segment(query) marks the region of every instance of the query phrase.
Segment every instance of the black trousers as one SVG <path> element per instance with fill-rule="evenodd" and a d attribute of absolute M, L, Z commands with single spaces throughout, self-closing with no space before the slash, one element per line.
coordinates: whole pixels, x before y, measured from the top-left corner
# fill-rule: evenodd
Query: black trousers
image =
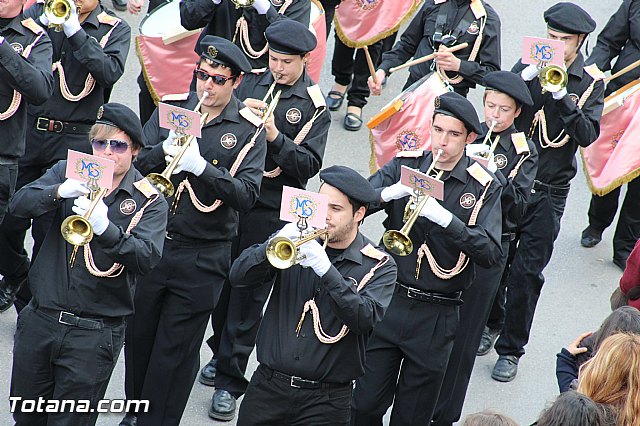
<path fill-rule="evenodd" d="M 520 230 L 518 244 L 507 282 L 507 299 L 504 325 L 499 338 L 494 346 L 499 355 L 511 355 L 520 357 L 525 353 L 524 347 L 528 342 L 537 302 L 544 283 L 543 271 L 551 259 L 554 243 L 559 233 L 561 221 L 565 206 L 568 190 L 568 185 L 564 194 L 553 193 L 546 190 L 533 190 Z"/>
<path fill-rule="evenodd" d="M 341 0 L 319 0 L 322 5 L 325 13 L 326 34 L 327 40 L 332 27 L 333 19 L 335 15 L 335 9 L 338 4 L 340 4 Z"/>
<path fill-rule="evenodd" d="M 496 293 L 489 315 L 487 322 L 488 327 L 493 330 L 501 330 L 504 323 L 506 305 L 507 283 L 510 271 L 515 255 L 517 247 L 517 243 L 519 232 L 516 232 L 516 240 L 511 241 L 509 245 L 509 250 L 506 264 L 502 276 L 501 281 Z"/>
<path fill-rule="evenodd" d="M 217 347 L 214 351 L 218 360 L 215 382 L 216 388 L 226 390 L 237 398 L 244 394 L 249 382 L 245 377 L 248 361 L 255 344 L 258 330 L 262 319 L 262 312 L 271 290 L 271 285 L 248 288 L 231 288 L 227 281 L 212 318 L 215 332 L 214 338 L 208 340 L 210 347 L 218 334 L 218 342 Z M 274 210 L 253 210 L 240 215 L 239 232 L 234 258 L 238 256 L 246 248 L 258 243 L 266 241 L 269 236 L 281 228 L 285 224 L 279 218 L 279 212 Z"/>
<path fill-rule="evenodd" d="M 460 309 L 460 322 L 436 408 L 433 425 L 442 426 L 446 425 L 450 426 L 460 418 L 469 382 L 475 361 L 478 348 L 484 327 L 501 281 L 507 259 L 510 240 L 502 240 L 502 247 L 503 255 L 500 261 L 490 268 L 483 268 L 476 265 L 476 276 L 472 285 L 467 289 L 463 291 L 462 298 L 465 302 Z"/>
<path fill-rule="evenodd" d="M 364 107 L 370 94 L 367 82 L 370 72 L 367 63 L 365 54 L 363 49 L 356 49 L 346 46 L 336 34 L 332 65 L 332 74 L 335 78 L 335 82 L 341 85 L 348 86 L 351 84 L 347 91 L 347 95 L 348 106 Z M 369 46 L 368 49 L 374 64 L 378 62 L 382 46 L 382 40 Z"/>
<path fill-rule="evenodd" d="M 156 108 L 154 101 L 144 79 L 142 72 L 141 72 L 137 80 L 140 90 L 138 98 L 139 100 L 139 111 L 140 121 L 143 127 L 149 119 Z"/>
<path fill-rule="evenodd" d="M 350 406 L 352 391 L 351 383 L 315 389 L 304 389 L 292 387 L 290 382 L 274 376 L 271 370 L 260 365 L 253 375 L 245 396 L 240 406 L 237 426 L 256 426 L 260 425 L 281 426 L 287 425 L 296 426 L 345 426 L 349 424 Z"/>
<path fill-rule="evenodd" d="M 30 304 L 20 312 L 14 341 L 12 374 L 10 396 L 36 400 L 40 397 L 46 400 L 89 400 L 91 407 L 95 409 L 98 401 L 104 398 L 108 383 L 123 344 L 125 329 L 124 320 L 120 325 L 106 326 L 100 329 L 85 329 L 62 324 L 39 311 Z M 67 408 L 67 412 L 53 413 L 22 412 L 16 411 L 13 415 L 17 425 L 61 425 L 78 426 L 95 425 L 99 412 L 85 413 L 70 412 Z"/>
<path fill-rule="evenodd" d="M 2 223 L 7 209 L 9 199 L 15 191 L 17 178 L 18 166 L 17 164 L 8 164 L 2 163 L 0 158 L 0 224 Z"/>
<path fill-rule="evenodd" d="M 127 328 L 125 355 L 126 367 L 125 386 L 128 399 L 149 399 L 150 412 L 138 414 L 138 425 L 178 425 L 180 421 L 199 368 L 199 354 L 208 319 L 213 310 L 230 266 L 231 242 L 194 243 L 165 239 L 163 258 L 158 266 L 138 282 L 135 297 L 135 313 Z"/>
<path fill-rule="evenodd" d="M 636 178 L 627 184 L 627 192 L 623 202 L 613 239 L 613 258 L 621 261 L 625 263 L 635 244 L 640 237 L 640 179 Z M 619 199 L 621 190 L 619 186 L 611 192 L 601 197 L 594 195 L 592 196 L 588 213 L 589 221 L 590 226 L 601 232 L 611 225 L 618 209 Z"/>
<path fill-rule="evenodd" d="M 356 380 L 352 404 L 351 425 L 360 426 L 381 426 L 384 414 L 393 402 L 390 425 L 429 425 L 432 419 L 458 327 L 459 307 L 434 304 L 411 299 L 400 293 L 395 293 L 382 322 L 377 325 L 367 346 L 365 368 L 365 374 Z"/>

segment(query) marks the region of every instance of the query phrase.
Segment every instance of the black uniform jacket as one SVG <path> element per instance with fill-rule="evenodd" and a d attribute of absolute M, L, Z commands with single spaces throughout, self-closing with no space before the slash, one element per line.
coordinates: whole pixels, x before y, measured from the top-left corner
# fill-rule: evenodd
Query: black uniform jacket
<path fill-rule="evenodd" d="M 539 130 L 537 126 L 531 137 L 537 148 L 539 157 L 538 164 L 537 180 L 547 184 L 561 186 L 567 185 L 577 172 L 575 154 L 578 146 L 586 147 L 596 140 L 600 132 L 599 122 L 602 114 L 603 104 L 604 85 L 602 81 L 596 81 L 592 91 L 582 108 L 578 108 L 577 101 L 595 80 L 585 69 L 583 56 L 580 52 L 567 71 L 569 80 L 566 88 L 568 95 L 557 101 L 553 99 L 551 92 L 542 93 L 539 78 L 526 82 L 535 105 L 531 106 L 523 105 L 521 114 L 515 121 L 516 128 L 529 132 L 534 116 L 542 107 L 544 109 L 549 140 L 554 140 L 563 131 L 572 138 L 561 148 L 543 148 L 540 144 Z M 513 67 L 512 72 L 519 73 L 527 66 L 518 61 Z"/>
<path fill-rule="evenodd" d="M 282 90 L 274 115 L 274 121 L 280 133 L 273 141 L 267 143 L 267 155 L 265 163 L 265 171 L 271 171 L 280 166 L 282 173 L 275 178 L 263 177 L 260 194 L 256 207 L 280 210 L 282 189 L 284 185 L 304 189 L 309 179 L 318 173 L 321 167 L 331 121 L 327 107 L 316 108 L 306 88 L 315 85 L 305 71 L 293 86 L 277 85 L 273 93 Z M 236 93 L 238 99 L 244 100 L 249 97 L 262 100 L 273 82 L 273 75 L 268 70 L 260 75 L 250 74 L 245 76 Z M 294 143 L 295 138 L 303 127 L 314 115 L 317 110 L 319 113 L 310 130 L 299 146 Z"/>
<path fill-rule="evenodd" d="M 585 64 L 596 64 L 601 71 L 611 71 L 613 74 L 634 62 L 640 59 L 640 1 L 634 0 L 624 0 L 619 8 L 611 17 L 597 38 L 597 42 Z M 607 85 L 606 96 L 628 83 L 640 77 L 640 66 L 613 80 Z M 617 57 L 613 69 L 611 63 Z"/>
<path fill-rule="evenodd" d="M 487 191 L 475 225 L 469 226 L 468 221 L 475 206 L 485 189 L 483 185 L 468 173 L 467 168 L 476 163 L 464 155 L 450 172 L 445 172 L 441 178 L 444 182 L 444 201 L 439 203 L 453 214 L 453 219 L 446 229 L 422 217 L 418 217 L 410 231 L 409 236 L 413 243 L 413 252 L 407 256 L 393 256 L 398 266 L 398 282 L 425 291 L 444 293 L 451 293 L 463 290 L 471 284 L 475 276 L 474 263 L 487 268 L 497 262 L 501 256 L 501 186 L 497 179 L 484 169 L 480 169 L 492 178 Z M 432 152 L 428 151 L 418 158 L 404 158 L 396 157 L 368 179 L 380 194 L 383 188 L 392 185 L 400 180 L 402 164 L 425 173 L 432 162 Z M 426 243 L 439 265 L 446 269 L 454 268 L 461 251 L 469 257 L 470 261 L 461 273 L 447 280 L 440 279 L 434 275 L 427 261 L 426 256 L 422 259 L 419 280 L 415 278 L 418 250 L 422 243 Z M 370 206 L 371 213 L 383 209 L 387 214 L 384 224 L 386 230 L 400 230 L 403 225 L 404 208 L 410 197 L 405 197 L 398 200 Z M 470 199 L 474 200 L 473 205 L 467 204 Z"/>
<path fill-rule="evenodd" d="M 194 50 L 199 54 L 202 52 L 199 41 L 206 35 L 216 35 L 233 41 L 236 28 L 236 22 L 242 15 L 246 19 L 248 26 L 249 39 L 251 44 L 256 51 L 263 49 L 266 44 L 264 33 L 268 25 L 285 16 L 309 26 L 311 4 L 310 0 L 293 0 L 281 16 L 278 12 L 285 0 L 271 0 L 272 6 L 265 15 L 260 15 L 253 7 L 237 8 L 231 0 L 223 0 L 217 5 L 211 0 L 182 0 L 180 4 L 181 25 L 188 30 L 204 28 Z M 257 59 L 248 57 L 253 68 L 265 68 L 268 64 L 268 58 L 266 54 Z M 242 48 L 239 34 L 235 38 L 235 43 Z"/>
<path fill-rule="evenodd" d="M 0 156 L 19 157 L 24 153 L 26 132 L 27 102 L 34 104 L 41 104 L 50 98 L 53 88 L 53 77 L 51 70 L 52 47 L 48 35 L 32 19 L 28 22 L 23 14 L 19 14 L 5 27 L 0 30 L 0 35 L 6 39 L 0 46 L 0 113 L 5 113 L 11 104 L 15 91 L 21 94 L 22 98 L 18 108 L 12 116 L 0 121 Z M 27 58 L 23 57 L 22 53 L 30 46 L 31 51 Z"/>
<path fill-rule="evenodd" d="M 483 78 L 488 72 L 500 70 L 501 66 L 500 33 L 500 20 L 498 15 L 492 7 L 486 3 L 482 2 L 486 11 L 486 25 L 484 29 L 482 42 L 476 59 L 472 62 L 468 61 L 474 43 L 479 33 L 480 20 L 475 18 L 470 8 L 468 0 L 449 0 L 441 4 L 435 4 L 433 0 L 426 0 L 418 12 L 391 51 L 384 53 L 379 68 L 384 70 L 388 74 L 390 68 L 401 65 L 413 57 L 417 59 L 432 53 L 438 49 L 439 43 L 434 41 L 434 33 L 436 29 L 436 21 L 443 8 L 451 9 L 447 16 L 443 29 L 443 34 L 451 33 L 458 38 L 455 44 L 468 43 L 468 47 L 453 54 L 462 60 L 459 73 L 464 79 L 461 83 L 454 85 L 455 90 L 463 94 L 478 84 L 482 84 Z M 409 67 L 409 83 L 413 83 L 432 71 L 433 60 Z M 459 28 L 461 21 L 470 23 L 464 28 Z M 456 73 L 446 73 L 452 78 Z"/>
<path fill-rule="evenodd" d="M 281 372 L 311 380 L 339 383 L 346 383 L 364 374 L 365 349 L 373 327 L 382 320 L 385 311 L 390 302 L 395 287 L 396 269 L 393 259 L 381 251 L 374 249 L 376 256 L 387 258 L 386 262 L 374 272 L 372 277 L 360 292 L 356 292 L 357 285 L 367 273 L 380 262 L 377 258 L 371 257 L 364 248 L 374 244 L 359 232 L 351 245 L 332 260 L 332 266 L 321 279 L 310 269 L 297 265 L 285 270 L 274 269 L 266 259 L 266 243 L 255 245 L 245 250 L 233 264 L 230 273 L 230 285 L 262 285 L 275 282 L 268 306 L 261 324 L 257 340 L 257 357 L 259 362 Z M 320 343 L 314 332 L 311 312 L 307 313 L 298 336 L 296 330 L 306 302 L 313 298 L 319 310 L 322 327 L 327 334 L 335 336 L 345 324 L 349 329 L 348 334 L 336 343 L 330 344 Z"/>
<path fill-rule="evenodd" d="M 44 308 L 67 311 L 79 315 L 109 318 L 117 318 L 130 315 L 134 313 L 133 297 L 137 276 L 148 273 L 161 259 L 165 233 L 167 205 L 163 198 L 132 166 L 117 188 L 103 200 L 109 208 L 108 215 L 110 223 L 103 234 L 94 236 L 89 244 L 97 268 L 103 271 L 107 270 L 116 262 L 124 265 L 124 271 L 116 277 L 95 277 L 86 269 L 83 254 L 84 248 L 79 248 L 73 269 L 68 265 L 74 247 L 64 240 L 59 229 L 64 219 L 73 214 L 74 199 L 56 199 L 59 185 L 65 181 L 66 159 L 51 167 L 42 177 L 22 188 L 13 197 L 8 208 L 11 214 L 22 218 L 35 218 L 55 209 L 55 216 L 40 250 L 29 271 L 29 283 L 36 305 Z M 125 232 L 134 216 L 149 200 L 153 200 L 145 209 L 140 220 L 130 233 Z"/>
<path fill-rule="evenodd" d="M 538 166 L 538 156 L 536 148 L 532 141 L 522 133 L 518 132 L 513 124 L 511 127 L 499 133 L 493 133 L 491 137 L 492 144 L 496 137 L 500 138 L 494 152 L 494 157 L 498 170 L 495 174 L 503 185 L 501 198 L 502 212 L 503 217 L 502 222 L 503 233 L 514 232 L 525 213 Z M 524 139 L 528 152 L 518 153 L 512 135 L 518 135 Z M 483 122 L 483 128 L 485 135 L 489 127 Z M 478 138 L 477 143 L 483 142 L 483 138 Z M 512 172 L 517 167 L 515 175 L 511 176 Z"/>
<path fill-rule="evenodd" d="M 203 173 L 199 177 L 185 171 L 172 175 L 171 180 L 177 190 L 180 183 L 187 177 L 199 201 L 210 207 L 218 198 L 224 203 L 212 212 L 205 213 L 197 210 L 192 202 L 186 189 L 180 196 L 177 206 L 173 205 L 176 195 L 167 200 L 172 207 L 168 219 L 167 231 L 191 239 L 215 241 L 229 240 L 237 234 L 238 210 L 248 210 L 254 205 L 259 195 L 266 151 L 264 132 L 260 133 L 252 147 L 241 162 L 234 177 L 230 171 L 240 152 L 250 142 L 256 131 L 256 126 L 245 119 L 239 112 L 245 106 L 232 96 L 230 101 L 219 116 L 206 123 L 202 129 L 202 137 L 198 139 L 200 153 L 208 163 Z M 145 175 L 151 172 L 161 173 L 166 167 L 165 155 L 162 146 L 163 141 L 168 137 L 169 131 L 159 127 L 158 108 L 144 127 L 143 134 L 146 144 L 134 164 Z M 193 110 L 198 102 L 197 93 L 191 92 L 185 100 L 170 103 Z"/>

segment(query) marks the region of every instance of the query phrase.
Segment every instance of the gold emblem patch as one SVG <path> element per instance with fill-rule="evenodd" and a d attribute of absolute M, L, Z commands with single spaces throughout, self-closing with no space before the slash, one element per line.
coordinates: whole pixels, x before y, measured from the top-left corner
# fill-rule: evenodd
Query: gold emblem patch
<path fill-rule="evenodd" d="M 103 106 L 100 106 L 97 112 L 97 116 L 96 116 L 98 120 L 102 118 L 103 116 L 104 110 Z"/>
<path fill-rule="evenodd" d="M 210 57 L 215 59 L 217 57 L 218 53 L 218 52 L 217 48 L 213 46 L 209 46 L 207 50 L 207 52 Z"/>
<path fill-rule="evenodd" d="M 237 137 L 232 133 L 226 133 L 221 137 L 220 141 L 222 146 L 227 149 L 231 149 L 236 146 L 237 142 Z"/>
<path fill-rule="evenodd" d="M 467 30 L 468 33 L 472 35 L 475 35 L 479 33 L 479 26 L 477 21 L 473 21 L 470 25 Z"/>
<path fill-rule="evenodd" d="M 131 199 L 126 199 L 121 202 L 119 207 L 122 214 L 129 215 L 130 215 L 135 211 L 137 206 L 135 200 Z"/>
<path fill-rule="evenodd" d="M 436 109 L 439 108 L 440 108 L 440 97 L 438 96 L 437 95 L 434 99 L 434 105 Z"/>
<path fill-rule="evenodd" d="M 508 162 L 507 157 L 503 154 L 498 154 L 494 156 L 494 161 L 498 169 L 502 169 L 507 166 Z"/>
<path fill-rule="evenodd" d="M 462 208 L 468 209 L 472 208 L 476 203 L 476 198 L 474 194 L 470 193 L 465 193 L 461 196 L 460 200 L 460 204 Z"/>
<path fill-rule="evenodd" d="M 286 119 L 289 123 L 294 124 L 300 122 L 301 118 L 302 118 L 300 110 L 296 108 L 290 108 L 286 113 Z"/>

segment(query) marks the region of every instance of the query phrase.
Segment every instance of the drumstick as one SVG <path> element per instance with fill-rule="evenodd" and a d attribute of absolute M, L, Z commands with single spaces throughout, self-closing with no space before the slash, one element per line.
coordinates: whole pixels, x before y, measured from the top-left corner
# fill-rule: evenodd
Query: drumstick
<path fill-rule="evenodd" d="M 405 64 L 395 67 L 390 68 L 389 72 L 392 73 L 399 70 L 418 64 L 431 60 L 435 57 L 436 53 L 442 53 L 440 52 L 436 52 L 422 57 L 405 63 Z M 467 48 L 469 43 L 465 42 L 458 45 L 454 46 L 450 48 L 446 48 L 445 52 L 455 52 L 462 49 Z"/>
<path fill-rule="evenodd" d="M 607 78 L 604 79 L 604 82 L 607 83 L 616 78 L 621 76 L 626 73 L 634 69 L 639 66 L 640 66 L 640 60 L 638 60 L 625 67 L 619 71 L 612 75 Z"/>
<path fill-rule="evenodd" d="M 374 84 L 377 84 L 376 72 L 375 69 L 372 59 L 368 50 L 368 46 L 363 47 L 370 73 Z"/>

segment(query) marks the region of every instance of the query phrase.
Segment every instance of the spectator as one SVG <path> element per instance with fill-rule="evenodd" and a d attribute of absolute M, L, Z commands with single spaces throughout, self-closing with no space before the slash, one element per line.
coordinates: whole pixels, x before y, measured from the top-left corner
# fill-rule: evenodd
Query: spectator
<path fill-rule="evenodd" d="M 620 281 L 620 290 L 627 298 L 627 304 L 640 310 L 640 241 L 638 241 L 628 258 L 623 274 Z"/>
<path fill-rule="evenodd" d="M 480 412 L 468 415 L 463 421 L 462 426 L 518 426 L 517 422 L 511 418 L 496 411 L 492 410 L 484 410 Z"/>
<path fill-rule="evenodd" d="M 538 420 L 534 425 L 541 426 L 611 426 L 615 425 L 612 414 L 604 407 L 597 404 L 587 396 L 574 391 L 568 391 L 560 395 L 551 406 L 542 413 Z"/>

